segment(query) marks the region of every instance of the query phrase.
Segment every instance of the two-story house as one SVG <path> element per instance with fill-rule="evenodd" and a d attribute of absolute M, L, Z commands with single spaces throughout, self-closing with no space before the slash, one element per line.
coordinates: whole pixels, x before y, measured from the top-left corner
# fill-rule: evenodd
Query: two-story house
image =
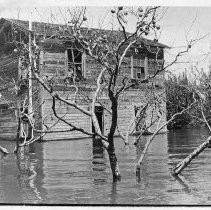
<path fill-rule="evenodd" d="M 74 76 L 78 84 L 78 97 L 77 102 L 86 109 L 90 110 L 91 105 L 86 98 L 92 97 L 96 88 L 96 78 L 102 68 L 102 66 L 84 53 L 80 52 L 74 45 L 64 40 L 52 36 L 62 25 L 33 22 L 32 27 L 32 32 L 37 41 L 41 37 L 45 37 L 44 41 L 37 42 L 41 49 L 38 64 L 39 72 L 43 79 L 54 82 L 54 90 L 65 98 L 71 100 L 74 94 L 75 90 L 70 84 Z M 0 19 L 0 77 L 1 81 L 0 86 L 0 90 L 3 96 L 0 100 L 0 138 L 6 138 L 10 137 L 15 138 L 16 134 L 17 120 L 14 112 L 24 99 L 24 95 L 27 91 L 27 69 L 23 68 L 20 58 L 14 50 L 14 35 L 19 41 L 25 39 L 28 32 L 28 21 L 9 19 Z M 160 107 L 163 109 L 161 124 L 166 122 L 165 107 L 165 97 L 164 88 L 162 84 L 164 80 L 164 71 L 152 79 L 129 89 L 121 95 L 118 108 L 118 130 L 125 132 L 134 119 L 138 109 L 146 104 L 153 95 L 161 95 Z M 125 57 L 121 67 L 121 75 L 129 78 L 135 81 L 146 78 L 150 75 L 154 74 L 156 70 L 160 68 L 164 60 L 164 49 L 169 47 L 154 40 L 152 41 L 147 39 L 141 38 Z M 57 132 L 47 134 L 42 138 L 46 140 L 84 138 L 86 135 L 77 131 L 71 132 L 58 132 L 60 130 L 68 129 L 68 126 L 62 122 L 54 123 L 58 120 L 53 113 L 52 108 L 52 99 L 50 95 L 35 79 L 33 82 L 33 103 L 35 114 L 36 125 L 40 130 L 54 125 L 51 130 Z M 68 120 L 88 131 L 92 131 L 93 127 L 90 117 L 73 108 L 58 101 L 57 106 L 58 113 L 64 114 L 64 119 Z M 105 92 L 101 94 L 99 99 L 100 103 L 96 104 L 96 114 L 103 134 L 107 134 L 110 126 L 111 118 L 109 111 L 110 109 L 110 103 L 107 93 Z M 158 113 L 154 104 L 147 112 L 144 122 L 148 124 L 157 118 Z M 136 123 L 130 133 L 138 132 L 139 127 Z M 157 122 L 152 127 L 148 129 L 152 133 L 157 127 Z M 76 73 L 72 72 L 73 59 L 76 66 Z"/>

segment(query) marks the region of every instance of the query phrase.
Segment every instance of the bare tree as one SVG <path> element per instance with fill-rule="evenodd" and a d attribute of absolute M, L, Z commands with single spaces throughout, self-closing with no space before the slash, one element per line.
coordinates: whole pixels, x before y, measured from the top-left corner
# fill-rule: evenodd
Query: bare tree
<path fill-rule="evenodd" d="M 24 141 L 17 146 L 27 145 L 39 139 L 40 136 L 36 138 L 32 135 L 27 135 L 24 128 L 25 125 L 41 133 L 41 137 L 50 132 L 52 127 L 60 121 L 69 126 L 69 129 L 59 132 L 64 132 L 79 131 L 91 137 L 94 136 L 99 139 L 108 153 L 112 172 L 114 180 L 119 179 L 121 176 L 115 151 L 114 140 L 115 133 L 118 129 L 118 107 L 120 99 L 124 93 L 132 87 L 137 86 L 153 79 L 177 61 L 180 56 L 187 52 L 190 48 L 197 40 L 191 40 L 185 49 L 177 54 L 171 63 L 165 65 L 164 61 L 160 62 L 159 57 L 160 48 L 158 47 L 151 52 L 155 55 L 155 61 L 160 67 L 155 69 L 154 73 L 143 78 L 135 80 L 128 76 L 121 77 L 122 63 L 129 53 L 136 53 L 139 47 L 137 43 L 139 39 L 141 45 L 149 51 L 152 50 L 148 47 L 147 40 L 142 37 L 154 36 L 157 44 L 157 32 L 160 28 L 158 22 L 160 18 L 159 7 L 144 7 L 132 8 L 120 6 L 111 10 L 112 15 L 118 26 L 118 31 L 114 30 L 114 25 L 112 25 L 112 29 L 108 31 L 102 29 L 98 30 L 83 27 L 87 20 L 86 14 L 86 7 L 79 10 L 68 10 L 69 17 L 62 15 L 66 25 L 59 25 L 59 29 L 50 37 L 43 36 L 39 38 L 39 42 L 46 41 L 55 38 L 71 43 L 79 52 L 84 53 L 98 63 L 102 67 L 97 74 L 97 79 L 95 85 L 93 96 L 85 96 L 79 91 L 80 81 L 80 74 L 78 74 L 78 67 L 74 59 L 70 68 L 69 75 L 65 81 L 66 85 L 74 89 L 71 100 L 67 100 L 63 96 L 58 94 L 54 89 L 56 82 L 56 78 L 45 78 L 40 74 L 37 62 L 39 59 L 40 49 L 35 36 L 29 36 L 30 42 L 19 41 L 15 40 L 17 49 L 22 59 L 22 64 L 25 68 L 29 68 L 33 75 L 39 83 L 52 97 L 52 107 L 53 113 L 57 120 L 51 127 L 46 127 L 45 131 L 36 129 L 34 124 L 33 113 L 28 111 L 29 103 L 23 103 L 23 107 L 19 114 L 19 135 Z M 88 131 L 65 119 L 65 114 L 61 115 L 58 111 L 56 104 L 59 101 L 91 118 L 94 128 L 94 132 Z M 107 136 L 102 133 L 95 113 L 95 107 L 96 103 L 101 103 L 100 97 L 103 93 L 107 94 L 112 108 L 108 112 L 111 116 L 110 128 Z M 134 122 L 141 121 L 147 109 L 151 106 L 157 107 L 158 117 L 156 120 L 159 125 L 164 113 L 159 107 L 159 97 L 154 96 L 153 102 L 146 102 L 146 106 L 139 110 L 134 120 L 128 128 L 125 136 L 120 134 L 127 145 L 128 143 L 128 137 L 131 132 Z M 140 165 L 147 150 L 149 145 L 156 135 L 169 121 L 164 125 L 158 126 L 156 131 L 147 143 L 143 153 L 138 163 Z M 128 17 L 134 18 L 136 27 L 133 32 L 129 33 L 126 30 L 128 22 Z M 91 110 L 86 110 L 77 102 L 79 97 L 83 97 L 84 100 L 91 104 Z M 32 96 L 28 96 L 25 101 L 29 101 Z M 149 127 L 156 122 L 151 121 Z M 146 127 L 141 128 L 141 134 Z M 187 109 L 184 109 L 180 114 L 184 113 Z M 29 30 L 29 34 L 33 33 Z"/>

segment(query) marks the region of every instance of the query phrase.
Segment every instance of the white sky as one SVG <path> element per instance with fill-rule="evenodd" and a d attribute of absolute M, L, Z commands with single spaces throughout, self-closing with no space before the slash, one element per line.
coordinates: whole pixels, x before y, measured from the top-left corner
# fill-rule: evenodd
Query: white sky
<path fill-rule="evenodd" d="M 211 33 L 211 1 L 193 0 L 153 0 L 149 1 L 137 0 L 124 1 L 120 0 L 76 0 L 18 0 L 0 0 L 0 17 L 14 18 L 18 18 L 18 10 L 20 19 L 29 19 L 31 10 L 33 14 L 33 20 L 40 21 L 38 20 L 49 21 L 49 15 L 51 10 L 58 9 L 58 7 L 81 5 L 93 6 L 87 9 L 87 16 L 89 25 L 97 27 L 98 23 L 106 14 L 110 15 L 110 9 L 115 5 L 131 5 L 129 6 L 138 5 L 136 6 L 149 5 L 159 5 L 168 6 L 168 9 L 164 17 L 160 23 L 162 33 L 158 41 L 172 47 L 174 47 L 166 56 L 169 61 L 171 57 L 170 54 L 174 54 L 180 49 L 175 47 L 187 45 L 186 39 L 190 40 L 198 37 L 208 35 L 193 47 L 192 47 L 189 54 L 181 58 L 180 61 L 190 62 L 173 66 L 172 70 L 182 71 L 185 67 L 190 71 L 191 67 L 198 64 L 199 70 L 202 66 L 206 72 L 208 69 L 208 58 L 207 53 L 209 53 L 210 41 L 209 33 Z M 128 30 L 131 30 L 130 26 Z"/>

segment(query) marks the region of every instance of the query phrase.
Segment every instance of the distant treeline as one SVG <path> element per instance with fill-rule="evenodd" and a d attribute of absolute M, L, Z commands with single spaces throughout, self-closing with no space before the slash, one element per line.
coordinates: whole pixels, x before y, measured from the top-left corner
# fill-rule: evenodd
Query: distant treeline
<path fill-rule="evenodd" d="M 210 76 L 204 73 L 200 75 L 195 79 L 190 81 L 184 72 L 183 75 L 170 77 L 165 81 L 166 89 L 166 97 L 167 101 L 166 105 L 167 109 L 167 120 L 171 118 L 173 114 L 180 112 L 185 108 L 186 108 L 194 101 L 193 96 L 193 92 L 197 93 L 198 92 L 202 93 L 205 99 L 203 102 L 203 110 L 207 120 L 211 125 L 211 85 L 210 87 L 211 81 Z M 205 124 L 203 120 L 200 104 L 198 103 L 192 107 L 189 111 L 183 114 L 176 117 L 175 120 L 168 124 L 168 129 L 184 128 L 202 126 Z"/>

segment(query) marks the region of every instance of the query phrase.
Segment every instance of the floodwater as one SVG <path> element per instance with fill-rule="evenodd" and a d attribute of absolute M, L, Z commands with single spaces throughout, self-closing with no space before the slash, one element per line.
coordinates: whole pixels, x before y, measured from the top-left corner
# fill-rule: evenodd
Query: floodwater
<path fill-rule="evenodd" d="M 6 156 L 0 155 L 0 203 L 31 204 L 83 204 L 142 205 L 211 205 L 211 149 L 207 149 L 194 160 L 182 173 L 179 178 L 172 177 L 170 172 L 173 166 L 185 157 L 207 138 L 208 132 L 203 129 L 187 129 L 183 130 L 171 131 L 167 134 L 162 134 L 158 135 L 151 145 L 145 158 L 141 170 L 141 180 L 137 180 L 135 174 L 135 164 L 143 148 L 144 143 L 146 139 L 144 139 L 136 146 L 132 145 L 134 140 L 131 140 L 129 147 L 125 147 L 121 139 L 115 139 L 116 151 L 118 157 L 122 178 L 120 182 L 113 183 L 107 154 L 99 143 L 91 139 L 62 141 L 56 141 L 41 143 L 35 143 L 16 155 L 12 153 Z M 5 147 L 12 152 L 16 143 L 7 141 L 1 141 L 0 144 Z"/>

